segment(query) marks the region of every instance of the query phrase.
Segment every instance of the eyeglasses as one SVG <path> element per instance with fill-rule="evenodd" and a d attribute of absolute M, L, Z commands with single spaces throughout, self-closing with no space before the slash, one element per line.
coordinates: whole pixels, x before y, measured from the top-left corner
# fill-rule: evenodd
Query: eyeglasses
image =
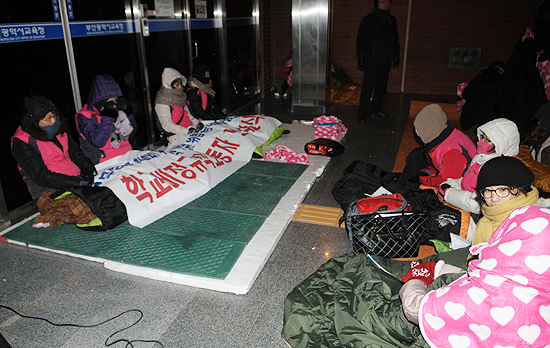
<path fill-rule="evenodd" d="M 479 191 L 482 197 L 487 198 L 491 198 L 493 193 L 494 192 L 497 196 L 501 198 L 505 198 L 509 196 L 513 188 L 507 187 L 500 187 L 502 188 L 492 189 L 494 190 L 488 189 L 483 189 Z"/>

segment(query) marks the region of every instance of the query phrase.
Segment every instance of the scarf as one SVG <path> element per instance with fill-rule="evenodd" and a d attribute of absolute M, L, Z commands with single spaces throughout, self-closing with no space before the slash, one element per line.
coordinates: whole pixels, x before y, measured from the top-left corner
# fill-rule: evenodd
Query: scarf
<path fill-rule="evenodd" d="M 48 126 L 40 126 L 41 129 L 47 133 L 47 138 L 49 139 L 53 139 L 55 135 L 57 135 L 61 125 L 61 121 L 59 117 L 56 117 L 56 120 L 52 125 Z"/>
<path fill-rule="evenodd" d="M 215 92 L 212 88 L 212 83 L 205 84 L 193 77 L 189 77 L 188 83 L 191 87 L 198 88 L 204 92 L 212 96 L 213 97 L 215 97 Z"/>
<path fill-rule="evenodd" d="M 159 104 L 177 106 L 185 106 L 187 101 L 187 97 L 185 92 L 183 88 L 181 89 L 173 89 L 161 86 L 156 95 L 155 104 Z"/>
<path fill-rule="evenodd" d="M 531 186 L 532 190 L 525 195 L 521 194 L 519 196 L 507 201 L 494 206 L 487 206 L 486 204 L 482 204 L 483 217 L 479 221 L 476 227 L 471 245 L 476 245 L 483 242 L 489 242 L 491 237 L 496 230 L 515 208 L 532 205 L 539 199 L 539 191 L 533 186 Z"/>

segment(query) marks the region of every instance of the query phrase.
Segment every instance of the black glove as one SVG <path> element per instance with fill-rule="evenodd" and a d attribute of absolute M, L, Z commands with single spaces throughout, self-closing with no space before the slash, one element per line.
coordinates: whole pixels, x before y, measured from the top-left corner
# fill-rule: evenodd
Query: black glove
<path fill-rule="evenodd" d="M 81 171 L 81 176 L 90 176 L 93 178 L 97 173 L 97 171 L 94 165 L 90 166 L 87 166 L 83 169 Z"/>
<path fill-rule="evenodd" d="M 109 108 L 105 107 L 100 113 L 101 116 L 110 117 L 108 118 L 116 119 L 118 116 L 118 110 L 115 108 Z"/>
<path fill-rule="evenodd" d="M 365 58 L 363 54 L 360 54 L 358 57 L 358 67 L 360 68 L 364 68 L 365 66 Z"/>
<path fill-rule="evenodd" d="M 128 102 L 126 98 L 122 97 L 118 97 L 120 98 L 117 98 L 116 103 L 118 110 L 120 110 L 124 111 L 127 115 L 131 115 L 133 113 L 133 109 L 132 105 Z"/>
<path fill-rule="evenodd" d="M 201 131 L 204 127 L 204 124 L 201 122 L 200 121 L 196 128 L 196 132 L 197 132 Z"/>
<path fill-rule="evenodd" d="M 188 127 L 188 135 L 198 132 L 196 128 L 192 126 L 190 127 Z"/>
<path fill-rule="evenodd" d="M 393 58 L 393 68 L 398 68 L 400 64 L 400 59 L 399 55 Z"/>

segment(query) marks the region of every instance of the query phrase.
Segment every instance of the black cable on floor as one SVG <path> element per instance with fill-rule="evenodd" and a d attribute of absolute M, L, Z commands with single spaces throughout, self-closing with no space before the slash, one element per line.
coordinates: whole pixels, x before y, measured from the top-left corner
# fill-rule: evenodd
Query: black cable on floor
<path fill-rule="evenodd" d="M 115 335 L 121 332 L 130 328 L 140 322 L 143 317 L 143 311 L 136 309 L 131 309 L 123 312 L 115 316 L 97 324 L 89 325 L 69 324 L 71 323 L 64 324 L 60 324 L 54 323 L 47 319 L 39 317 L 31 316 L 24 315 L 18 312 L 14 309 L 8 306 L 0 305 L 0 308 L 4 308 L 10 311 L 23 318 L 33 319 L 38 320 L 44 321 L 54 326 L 63 327 L 90 328 L 96 327 L 118 318 L 128 313 L 135 312 L 139 313 L 140 317 L 134 323 L 115 332 L 108 337 L 105 342 L 105 346 L 108 347 L 118 343 L 122 342 L 126 343 L 125 347 L 129 347 L 134 348 L 134 343 L 152 343 L 159 344 L 163 348 L 165 348 L 160 341 L 154 340 L 138 340 L 118 339 L 113 342 L 109 343 L 109 340 Z"/>

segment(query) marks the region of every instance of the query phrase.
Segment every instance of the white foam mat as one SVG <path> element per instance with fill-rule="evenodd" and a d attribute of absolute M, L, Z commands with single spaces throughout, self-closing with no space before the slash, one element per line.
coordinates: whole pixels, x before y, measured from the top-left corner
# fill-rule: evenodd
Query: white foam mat
<path fill-rule="evenodd" d="M 224 280 L 168 272 L 149 268 L 130 265 L 98 258 L 86 257 L 77 254 L 24 244 L 19 242 L 8 240 L 8 242 L 89 260 L 103 263 L 105 268 L 114 271 L 152 279 L 207 289 L 238 294 L 245 294 L 249 291 L 277 244 L 292 219 L 294 214 L 314 183 L 317 177 L 321 176 L 330 160 L 328 157 L 308 155 L 308 159 L 311 164 L 307 168 L 281 200 L 245 248 L 229 273 Z M 290 130 L 291 134 L 284 134 L 274 142 L 263 149 L 264 154 L 279 145 L 284 145 L 296 152 L 304 152 L 304 145 L 309 141 L 314 139 L 314 129 L 310 123 L 297 122 L 295 123 L 282 125 Z M 36 215 L 32 216 L 0 233 L 2 235 L 21 224 L 33 219 Z M 280 161 L 276 158 L 269 161 Z"/>
<path fill-rule="evenodd" d="M 105 267 L 111 270 L 148 278 L 208 289 L 224 292 L 229 292 L 237 294 L 246 294 L 250 289 L 276 246 L 282 235 L 291 221 L 294 214 L 316 180 L 323 172 L 330 159 L 329 157 L 307 155 L 311 164 L 304 172 L 278 204 L 245 248 L 226 278 L 222 280 L 161 271 L 153 269 L 129 265 L 117 262 L 105 261 Z M 284 134 L 274 142 L 263 149 L 264 153 L 280 145 L 284 145 L 296 152 L 304 152 L 304 144 L 314 139 L 314 129 L 310 124 L 296 123 L 282 125 L 290 130 L 291 134 Z M 270 161 L 278 161 L 274 159 Z"/>

